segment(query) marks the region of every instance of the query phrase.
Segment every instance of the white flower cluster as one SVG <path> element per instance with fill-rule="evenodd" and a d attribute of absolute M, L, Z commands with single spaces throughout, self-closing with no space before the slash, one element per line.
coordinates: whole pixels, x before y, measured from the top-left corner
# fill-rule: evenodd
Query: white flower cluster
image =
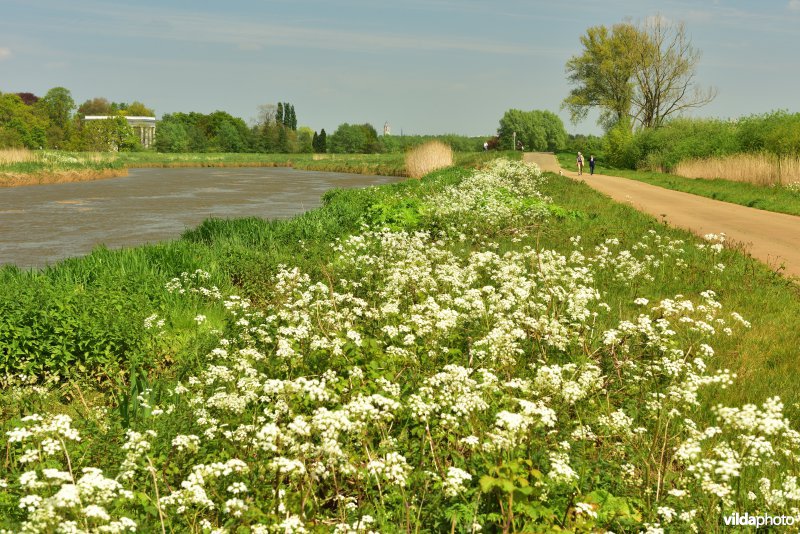
<path fill-rule="evenodd" d="M 714 337 L 750 324 L 736 313 L 725 316 L 714 292 L 707 291 L 697 296 L 638 296 L 637 285 L 666 265 L 681 265 L 685 244 L 650 233 L 626 250 L 613 238 L 587 253 L 576 238 L 568 255 L 526 246 L 502 254 L 478 236 L 469 244 L 441 233 L 368 230 L 338 241 L 318 280 L 291 265 L 280 268 L 261 309 L 242 298 L 199 290 L 208 280 L 207 272 L 184 273 L 167 285 L 177 298 L 218 300 L 230 326 L 194 376 L 187 377 L 159 402 L 161 413 L 150 428 L 129 429 L 113 469 L 86 468 L 75 478 L 69 452 L 84 441 L 67 416 L 29 416 L 6 434 L 13 471 L 0 482 L 0 494 L 13 494 L 27 531 L 76 530 L 116 531 L 153 529 L 153 523 L 139 527 L 125 515 L 133 489 L 148 496 L 175 531 L 307 532 L 323 529 L 351 533 L 389 530 L 381 518 L 418 517 L 433 483 L 459 514 L 477 501 L 483 478 L 522 458 L 529 463 L 511 478 L 523 484 L 531 503 L 576 503 L 558 514 L 592 526 L 606 515 L 592 490 L 601 490 L 642 507 L 628 517 L 641 530 L 697 531 L 710 515 L 739 504 L 738 483 L 759 482 L 740 494 L 756 506 L 797 507 L 800 494 L 796 472 L 776 473 L 775 462 L 800 460 L 800 436 L 792 429 L 778 398 L 759 406 L 716 407 L 714 427 L 694 422 L 702 389 L 730 385 L 732 373 L 708 371 Z M 525 226 L 520 213 L 537 214 L 546 201 L 537 191 L 542 178 L 537 169 L 517 163 L 498 163 L 433 198 L 437 217 L 452 218 L 453 229 L 463 232 L 462 222 Z M 624 306 L 636 305 L 634 316 L 614 318 L 604 296 L 608 283 L 624 289 Z M 468 516 L 463 524 L 477 532 L 479 519 Z M 612 488 L 598 487 L 596 480 L 611 480 Z"/>
<path fill-rule="evenodd" d="M 184 272 L 177 277 L 173 278 L 165 284 L 165 289 L 170 293 L 175 293 L 180 295 L 189 294 L 195 294 L 211 300 L 220 300 L 222 297 L 219 287 L 215 286 L 206 289 L 205 284 L 211 277 L 209 272 L 198 269 L 192 273 Z"/>
<path fill-rule="evenodd" d="M 429 215 L 452 234 L 457 235 L 463 233 L 474 232 L 477 228 L 499 230 L 521 222 L 525 226 L 543 220 L 548 214 L 548 199 L 539 192 L 544 179 L 540 170 L 534 163 L 495 159 L 482 170 L 471 175 L 456 185 L 448 187 L 426 199 L 426 204 Z"/>

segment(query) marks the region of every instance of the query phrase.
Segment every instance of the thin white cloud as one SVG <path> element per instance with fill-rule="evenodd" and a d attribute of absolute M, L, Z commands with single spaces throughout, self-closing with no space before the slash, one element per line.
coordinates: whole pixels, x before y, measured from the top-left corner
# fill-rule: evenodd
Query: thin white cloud
<path fill-rule="evenodd" d="M 141 9 L 117 5 L 111 6 L 91 1 L 77 2 L 70 6 L 70 12 L 82 12 L 95 21 L 81 29 L 82 34 L 88 31 L 110 35 L 120 35 L 198 43 L 229 45 L 243 51 L 258 50 L 269 47 L 297 47 L 313 49 L 380 52 L 401 51 L 463 51 L 473 53 L 531 56 L 541 56 L 565 52 L 548 46 L 540 47 L 461 36 L 434 36 L 409 33 L 385 33 L 362 29 L 335 30 L 313 25 L 291 25 L 284 22 L 275 23 L 247 20 L 236 17 L 202 13 L 188 13 L 165 8 L 150 7 L 147 14 L 152 20 L 133 25 L 129 21 L 141 19 Z"/>
<path fill-rule="evenodd" d="M 6 47 L 0 47 L 0 60 L 3 60 L 11 57 L 12 54 L 10 49 Z"/>
<path fill-rule="evenodd" d="M 793 11 L 800 11 L 800 0 L 790 0 L 788 4 L 788 8 Z"/>

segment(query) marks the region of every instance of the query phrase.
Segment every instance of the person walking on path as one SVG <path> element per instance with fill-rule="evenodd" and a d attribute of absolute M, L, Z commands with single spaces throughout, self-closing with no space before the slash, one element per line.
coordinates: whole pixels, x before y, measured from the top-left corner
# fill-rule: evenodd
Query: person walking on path
<path fill-rule="evenodd" d="M 577 162 L 578 174 L 582 176 L 582 171 L 584 164 L 584 160 L 583 156 L 581 152 L 578 152 L 577 159 L 576 164 Z"/>
<path fill-rule="evenodd" d="M 595 159 L 593 155 L 590 155 L 589 163 L 590 171 L 590 175 L 592 175 L 594 174 L 595 166 Z"/>

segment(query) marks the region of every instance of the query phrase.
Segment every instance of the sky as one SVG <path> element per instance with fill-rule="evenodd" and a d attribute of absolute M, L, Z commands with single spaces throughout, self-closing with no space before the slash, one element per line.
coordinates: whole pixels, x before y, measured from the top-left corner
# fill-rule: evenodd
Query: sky
<path fill-rule="evenodd" d="M 628 0 L 526 0 L 483 1 L 463 0 L 228 0 L 220 3 L 203 0 L 0 0 L 0 92 L 31 92 L 41 97 L 56 85 L 68 88 L 77 104 L 98 96 L 117 102 L 141 101 L 161 116 L 166 113 L 222 110 L 251 122 L 262 104 L 288 102 L 294 104 L 299 124 L 332 132 L 340 123 L 372 123 L 380 132 L 387 121 L 393 134 L 433 134 L 492 135 L 506 109 L 543 109 L 560 114 L 569 133 L 601 134 L 595 114 L 575 125 L 559 106 L 570 90 L 564 68 L 570 56 L 581 54 L 580 36 L 590 27 L 659 16 L 685 23 L 693 45 L 703 53 L 695 75 L 701 87 L 715 86 L 719 96 L 692 116 L 730 118 L 779 109 L 800 110 L 800 0 L 702 0 L 680 1 Z"/>

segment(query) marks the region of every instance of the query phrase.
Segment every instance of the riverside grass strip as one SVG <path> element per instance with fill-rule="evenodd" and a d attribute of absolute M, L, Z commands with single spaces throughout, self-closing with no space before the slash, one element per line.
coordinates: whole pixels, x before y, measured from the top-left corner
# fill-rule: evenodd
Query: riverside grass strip
<path fill-rule="evenodd" d="M 274 154 L 250 153 L 183 153 L 173 154 L 150 152 L 92 153 L 75 153 L 52 151 L 9 150 L 0 152 L 0 187 L 6 187 L 92 180 L 127 175 L 128 168 L 252 167 L 291 167 L 302 170 L 350 173 L 389 176 L 407 176 L 404 153 L 374 154 Z M 456 165 L 475 168 L 493 159 L 500 157 L 521 158 L 520 152 L 456 152 L 453 159 Z"/>
<path fill-rule="evenodd" d="M 116 352 L 113 344 L 97 360 L 64 368 L 72 378 L 46 388 L 18 379 L 0 395 L 8 452 L 0 502 L 1 527 L 45 531 L 56 523 L 146 531 L 249 527 L 254 531 L 390 531 L 402 530 L 474 532 L 476 523 L 486 529 L 660 529 L 720 531 L 720 518 L 732 509 L 779 514 L 794 504 L 772 490 L 789 490 L 797 456 L 785 416 L 797 422 L 796 357 L 800 305 L 795 287 L 759 264 L 722 245 L 717 235 L 704 242 L 602 197 L 584 185 L 554 175 L 544 179 L 512 165 L 495 165 L 488 174 L 450 168 L 419 181 L 327 194 L 324 207 L 288 221 L 208 221 L 176 242 L 121 251 L 102 251 L 37 272 L 0 269 L 0 287 L 10 295 L 31 294 L 26 317 L 47 303 L 74 303 L 37 316 L 33 325 L 65 325 L 64 314 L 78 315 L 72 331 L 92 332 L 127 322 L 141 344 Z M 736 377 L 706 371 L 698 360 L 717 369 L 748 370 Z M 712 406 L 758 403 L 741 411 Z"/>
<path fill-rule="evenodd" d="M 800 189 L 795 185 L 781 186 L 764 186 L 742 181 L 718 179 L 688 178 L 672 174 L 648 171 L 637 171 L 625 169 L 606 168 L 600 160 L 596 172 L 600 174 L 604 174 L 636 180 L 660 187 L 763 210 L 800 216 Z M 567 169 L 574 169 L 574 154 L 564 152 L 556 153 L 561 166 Z"/>

